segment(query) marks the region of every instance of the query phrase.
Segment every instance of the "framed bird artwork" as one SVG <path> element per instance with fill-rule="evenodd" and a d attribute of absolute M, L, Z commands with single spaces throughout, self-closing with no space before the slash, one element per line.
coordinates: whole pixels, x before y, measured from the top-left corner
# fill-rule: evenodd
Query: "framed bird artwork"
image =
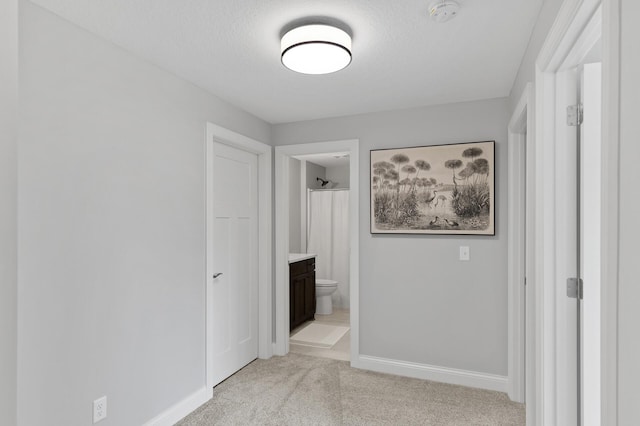
<path fill-rule="evenodd" d="M 370 190 L 371 234 L 450 234 L 473 235 L 495 235 L 495 141 L 477 142 L 374 150 L 370 150 Z"/>

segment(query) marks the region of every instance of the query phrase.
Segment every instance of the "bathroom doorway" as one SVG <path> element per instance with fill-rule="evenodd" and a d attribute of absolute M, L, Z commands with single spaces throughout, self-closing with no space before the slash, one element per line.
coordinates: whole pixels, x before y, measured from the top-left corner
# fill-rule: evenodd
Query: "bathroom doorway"
<path fill-rule="evenodd" d="M 316 301 L 313 317 L 300 324 L 296 321 L 290 325 L 290 352 L 350 361 L 350 334 L 349 259 L 350 255 L 349 238 L 349 152 L 343 152 L 290 156 L 289 183 L 290 201 L 289 205 L 290 295 L 296 292 L 295 286 L 301 284 L 293 275 L 299 268 L 293 260 L 312 255 L 310 264 L 314 266 L 315 295 Z M 296 200 L 296 193 L 301 196 Z"/>
<path fill-rule="evenodd" d="M 351 361 L 355 367 L 358 362 L 358 264 L 358 141 L 351 140 L 276 147 L 276 336 L 275 353 L 281 355 L 291 352 Z M 316 294 L 313 317 L 305 316 L 300 322 L 298 313 L 291 313 L 290 306 L 303 298 L 292 284 L 308 280 L 312 271 Z"/>

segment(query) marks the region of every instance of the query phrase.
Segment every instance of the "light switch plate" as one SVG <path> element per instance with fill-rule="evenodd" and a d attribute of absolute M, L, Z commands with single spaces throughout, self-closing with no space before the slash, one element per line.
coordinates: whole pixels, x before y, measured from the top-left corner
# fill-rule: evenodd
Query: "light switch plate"
<path fill-rule="evenodd" d="M 470 253 L 469 248 L 468 246 L 460 246 L 459 257 L 460 260 L 463 261 L 469 261 L 470 257 Z"/>

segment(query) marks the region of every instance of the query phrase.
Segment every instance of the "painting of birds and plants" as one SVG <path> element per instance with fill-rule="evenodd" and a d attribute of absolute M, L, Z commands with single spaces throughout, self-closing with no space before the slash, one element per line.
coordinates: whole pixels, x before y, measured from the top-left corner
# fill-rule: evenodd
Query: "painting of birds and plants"
<path fill-rule="evenodd" d="M 377 150 L 371 150 L 371 233 L 494 235 L 494 151 L 495 141 Z"/>

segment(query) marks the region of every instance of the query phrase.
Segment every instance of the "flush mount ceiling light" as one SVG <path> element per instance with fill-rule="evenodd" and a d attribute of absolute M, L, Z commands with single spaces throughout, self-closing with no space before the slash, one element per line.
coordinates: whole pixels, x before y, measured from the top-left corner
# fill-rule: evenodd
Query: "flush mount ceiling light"
<path fill-rule="evenodd" d="M 456 17 L 460 8 L 459 4 L 455 1 L 451 0 L 440 0 L 431 4 L 429 8 L 429 14 L 432 20 L 441 23 L 446 22 Z"/>
<path fill-rule="evenodd" d="M 338 71 L 349 65 L 351 61 L 351 37 L 345 31 L 329 25 L 314 24 L 301 26 L 288 31 L 281 39 L 281 60 L 284 66 L 296 72 L 307 74 L 326 74 Z"/>

